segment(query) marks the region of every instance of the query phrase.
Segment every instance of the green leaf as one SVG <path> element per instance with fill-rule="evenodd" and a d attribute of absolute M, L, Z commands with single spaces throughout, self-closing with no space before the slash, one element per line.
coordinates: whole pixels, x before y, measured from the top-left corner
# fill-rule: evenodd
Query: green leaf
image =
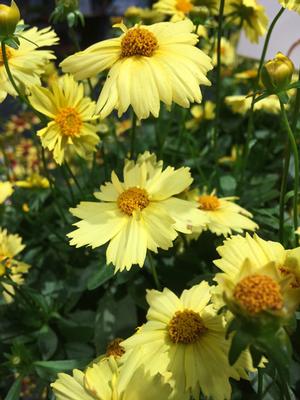
<path fill-rule="evenodd" d="M 11 387 L 4 400 L 19 400 L 20 398 L 21 385 L 22 377 L 19 377 L 14 383 Z"/>
<path fill-rule="evenodd" d="M 89 360 L 84 359 L 86 360 L 67 360 L 47 361 L 38 361 L 34 362 L 34 366 L 37 367 L 49 370 L 54 372 L 69 371 L 78 368 L 83 368 L 88 364 Z"/>
<path fill-rule="evenodd" d="M 250 345 L 252 341 L 252 337 L 248 334 L 247 333 L 242 331 L 238 331 L 234 336 L 232 340 L 232 341 L 228 356 L 230 365 L 234 365 L 243 351 Z"/>
<path fill-rule="evenodd" d="M 110 266 L 104 266 L 97 270 L 97 272 L 88 279 L 87 286 L 88 290 L 93 290 L 104 284 L 114 276 L 114 271 L 112 267 Z"/>
<path fill-rule="evenodd" d="M 225 194 L 230 193 L 230 194 L 234 193 L 235 190 L 237 186 L 237 183 L 234 177 L 230 175 L 225 175 L 220 178 L 220 186 L 223 191 Z"/>
<path fill-rule="evenodd" d="M 38 335 L 38 345 L 41 353 L 44 360 L 47 360 L 52 357 L 56 350 L 57 349 L 58 341 L 57 337 L 55 333 L 49 326 L 44 326 Z"/>

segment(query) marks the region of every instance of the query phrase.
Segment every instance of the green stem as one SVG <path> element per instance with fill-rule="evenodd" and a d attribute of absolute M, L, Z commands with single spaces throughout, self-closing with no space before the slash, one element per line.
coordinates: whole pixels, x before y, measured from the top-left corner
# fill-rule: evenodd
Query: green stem
<path fill-rule="evenodd" d="M 255 94 L 252 98 L 251 106 L 250 108 L 248 121 L 246 141 L 244 149 L 243 160 L 241 171 L 241 180 L 243 183 L 246 168 L 250 151 L 250 143 L 253 136 L 254 130 L 254 116 Z M 261 72 L 265 59 L 268 47 L 273 30 L 277 22 L 283 13 L 285 9 L 283 6 L 276 15 L 270 25 L 265 39 L 263 48 L 260 60 L 256 78 L 254 84 L 254 91 L 258 90 Z"/>
<path fill-rule="evenodd" d="M 263 395 L 263 372 L 261 368 L 258 368 L 257 376 L 258 380 L 257 396 L 259 400 L 261 400 Z"/>
<path fill-rule="evenodd" d="M 133 159 L 135 155 L 135 149 L 136 133 L 137 119 L 136 115 L 133 110 L 132 120 L 131 135 L 130 156 L 130 159 Z"/>
<path fill-rule="evenodd" d="M 224 9 L 225 4 L 225 0 L 221 0 L 220 3 L 218 22 L 217 48 L 217 55 L 216 78 L 216 116 L 214 129 L 213 136 L 213 145 L 216 154 L 217 141 L 219 133 L 220 121 L 221 96 L 221 61 L 222 63 L 221 56 L 221 42 L 223 31 Z"/>
<path fill-rule="evenodd" d="M 161 285 L 158 276 L 157 272 L 152 255 L 149 251 L 148 253 L 148 257 L 151 270 L 152 275 L 157 289 L 160 290 L 161 290 Z"/>
<path fill-rule="evenodd" d="M 279 100 L 280 102 L 282 119 L 287 133 L 291 148 L 294 159 L 294 187 L 293 210 L 293 214 L 294 230 L 296 231 L 298 227 L 298 200 L 299 178 L 299 158 L 296 140 L 292 131 L 289 123 L 284 105 L 280 99 Z M 296 244 L 297 246 L 298 240 L 297 235 L 295 235 Z M 285 196 L 285 193 L 281 194 L 281 196 Z"/>
<path fill-rule="evenodd" d="M 66 168 L 66 169 L 73 180 L 76 186 L 81 194 L 82 195 L 84 195 L 84 193 L 76 177 L 66 160 L 65 159 L 64 164 Z"/>

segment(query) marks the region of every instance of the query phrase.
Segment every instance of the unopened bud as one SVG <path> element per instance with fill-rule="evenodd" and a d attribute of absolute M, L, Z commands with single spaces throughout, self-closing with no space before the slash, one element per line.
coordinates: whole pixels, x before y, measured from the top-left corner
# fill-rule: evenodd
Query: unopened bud
<path fill-rule="evenodd" d="M 276 57 L 272 60 L 265 63 L 262 69 L 261 78 L 263 84 L 268 91 L 273 92 L 284 90 L 291 81 L 294 70 L 294 66 L 292 61 L 287 57 L 281 53 L 277 53 Z"/>
<path fill-rule="evenodd" d="M 8 37 L 14 34 L 17 25 L 20 19 L 20 12 L 18 7 L 14 1 L 14 0 L 11 1 L 11 6 L 3 5 L 5 4 L 0 4 L 0 36 L 3 37 Z"/>

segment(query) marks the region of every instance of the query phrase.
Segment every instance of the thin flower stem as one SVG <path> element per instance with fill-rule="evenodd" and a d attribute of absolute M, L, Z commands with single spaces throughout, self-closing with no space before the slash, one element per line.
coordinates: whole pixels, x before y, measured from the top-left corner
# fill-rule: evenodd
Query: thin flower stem
<path fill-rule="evenodd" d="M 254 115 L 255 95 L 253 95 L 250 109 L 249 114 L 246 141 L 244 149 L 243 160 L 241 171 L 241 182 L 243 182 L 246 168 L 250 151 L 250 142 L 253 137 L 254 129 Z M 277 22 L 283 13 L 285 9 L 283 6 L 276 15 L 270 25 L 265 39 L 263 49 L 261 55 L 258 69 L 256 78 L 254 84 L 254 91 L 258 90 L 261 72 L 265 59 L 268 47 L 273 30 Z"/>
<path fill-rule="evenodd" d="M 157 289 L 160 290 L 161 290 L 161 285 L 158 276 L 156 268 L 152 255 L 149 250 L 148 255 L 148 257 L 151 270 L 152 275 Z"/>
<path fill-rule="evenodd" d="M 221 0 L 220 3 L 218 22 L 217 48 L 217 55 L 216 78 L 216 116 L 214 129 L 213 136 L 213 146 L 216 153 L 217 141 L 219 133 L 220 123 L 220 118 L 221 96 L 221 61 L 222 63 L 221 56 L 221 42 L 223 31 L 224 9 L 225 4 L 225 0 Z"/>
<path fill-rule="evenodd" d="M 262 398 L 263 392 L 263 370 L 260 368 L 258 368 L 257 377 L 258 381 L 257 396 L 259 400 L 263 399 Z"/>
<path fill-rule="evenodd" d="M 130 155 L 130 159 L 133 159 L 135 155 L 136 133 L 137 119 L 136 115 L 133 110 L 132 120 L 131 135 L 130 134 L 131 138 Z"/>
<path fill-rule="evenodd" d="M 280 99 L 279 100 L 280 102 L 282 119 L 288 136 L 292 152 L 294 159 L 294 187 L 293 210 L 293 214 L 294 230 L 296 231 L 298 227 L 298 201 L 299 179 L 299 158 L 297 144 L 289 123 L 284 105 Z M 295 235 L 296 245 L 298 241 L 297 235 Z M 286 194 L 281 194 L 282 197 Z"/>
<path fill-rule="evenodd" d="M 84 196 L 84 193 L 81 187 L 81 186 L 78 181 L 70 166 L 69 165 L 65 159 L 64 164 L 66 168 L 66 169 L 73 180 L 78 189 L 82 196 L 83 194 Z"/>

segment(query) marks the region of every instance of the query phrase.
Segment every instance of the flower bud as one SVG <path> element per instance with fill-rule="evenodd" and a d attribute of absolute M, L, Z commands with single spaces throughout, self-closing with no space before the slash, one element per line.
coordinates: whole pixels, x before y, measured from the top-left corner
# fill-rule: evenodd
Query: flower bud
<path fill-rule="evenodd" d="M 265 63 L 262 69 L 261 78 L 263 84 L 267 90 L 273 93 L 285 89 L 290 82 L 294 71 L 294 66 L 291 60 L 287 57 L 281 53 L 277 53 L 276 57 L 272 60 Z"/>
<path fill-rule="evenodd" d="M 11 1 L 11 6 L 3 5 L 5 4 L 0 4 L 0 36 L 3 37 L 7 37 L 13 35 L 15 31 L 17 25 L 20 19 L 20 12 L 18 7 L 14 1 L 14 0 Z"/>

